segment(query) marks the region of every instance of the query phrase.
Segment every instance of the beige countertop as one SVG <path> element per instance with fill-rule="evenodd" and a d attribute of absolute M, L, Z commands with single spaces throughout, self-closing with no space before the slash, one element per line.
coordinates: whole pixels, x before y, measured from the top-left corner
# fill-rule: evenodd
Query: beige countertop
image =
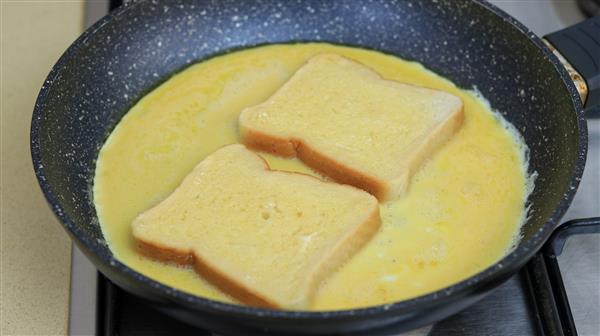
<path fill-rule="evenodd" d="M 0 318 L 2 335 L 62 335 L 68 332 L 71 249 L 70 240 L 49 209 L 35 179 L 30 159 L 29 132 L 32 111 L 37 94 L 49 70 L 69 44 L 82 32 L 84 1 L 15 1 L 1 0 L 1 107 L 1 182 L 0 186 L 1 248 L 0 280 L 1 284 Z"/>

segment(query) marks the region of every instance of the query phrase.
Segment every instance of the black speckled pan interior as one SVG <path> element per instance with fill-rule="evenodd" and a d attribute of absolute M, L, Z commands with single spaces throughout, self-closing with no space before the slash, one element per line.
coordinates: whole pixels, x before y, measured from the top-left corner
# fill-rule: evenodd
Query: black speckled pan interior
<path fill-rule="evenodd" d="M 154 301 L 158 308 L 182 320 L 223 333 L 249 334 L 262 332 L 307 334 L 348 333 L 387 334 L 431 323 L 458 311 L 475 302 L 518 270 L 542 245 L 567 209 L 578 185 L 585 161 L 587 137 L 581 102 L 567 74 L 538 37 L 506 14 L 486 3 L 461 1 L 369 0 L 311 1 L 307 0 L 191 1 L 176 0 L 163 2 L 141 1 L 118 9 L 87 30 L 65 53 L 51 71 L 41 90 L 32 118 L 31 145 L 34 168 L 42 189 L 51 207 L 75 242 L 106 276 L 125 289 Z M 465 89 L 477 88 L 523 135 L 530 149 L 530 169 L 538 174 L 535 189 L 530 198 L 530 217 L 522 230 L 522 240 L 512 253 L 483 272 L 450 287 L 415 299 L 370 308 L 329 312 L 291 312 L 252 308 L 216 302 L 190 295 L 153 281 L 114 259 L 103 238 L 93 204 L 91 189 L 96 157 L 104 141 L 126 111 L 147 92 L 190 64 L 232 50 L 270 43 L 291 43 L 300 41 L 323 41 L 372 49 L 417 61 Z"/>

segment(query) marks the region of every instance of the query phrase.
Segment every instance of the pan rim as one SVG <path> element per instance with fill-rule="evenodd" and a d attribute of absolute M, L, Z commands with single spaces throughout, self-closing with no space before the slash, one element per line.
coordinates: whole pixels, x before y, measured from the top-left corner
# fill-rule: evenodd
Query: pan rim
<path fill-rule="evenodd" d="M 542 246 L 567 210 L 577 190 L 585 165 L 587 150 L 587 127 L 582 104 L 574 84 L 560 62 L 539 37 L 517 20 L 502 10 L 484 0 L 475 0 L 474 3 L 498 16 L 527 37 L 551 62 L 571 96 L 573 110 L 568 113 L 576 113 L 578 132 L 578 152 L 570 183 L 551 215 L 534 235 L 527 241 L 494 264 L 464 280 L 430 293 L 410 299 L 373 306 L 350 309 L 327 311 L 298 311 L 276 310 L 251 307 L 217 301 L 187 293 L 154 280 L 130 268 L 108 253 L 103 253 L 99 242 L 86 236 L 65 213 L 45 176 L 45 169 L 42 165 L 40 150 L 40 122 L 44 113 L 45 103 L 52 84 L 67 62 L 90 36 L 117 17 L 145 2 L 141 1 L 120 7 L 104 17 L 89 28 L 69 46 L 53 67 L 44 82 L 36 101 L 32 117 L 30 136 L 30 147 L 34 171 L 44 195 L 53 212 L 67 232 L 75 239 L 78 244 L 97 256 L 104 264 L 117 269 L 124 275 L 137 282 L 143 283 L 161 294 L 162 298 L 172 303 L 176 303 L 195 310 L 206 310 L 217 313 L 227 313 L 254 318 L 270 318 L 312 320 L 355 318 L 390 313 L 406 312 L 436 306 L 445 302 L 451 302 L 474 291 L 488 287 L 492 288 L 505 280 L 528 261 Z"/>

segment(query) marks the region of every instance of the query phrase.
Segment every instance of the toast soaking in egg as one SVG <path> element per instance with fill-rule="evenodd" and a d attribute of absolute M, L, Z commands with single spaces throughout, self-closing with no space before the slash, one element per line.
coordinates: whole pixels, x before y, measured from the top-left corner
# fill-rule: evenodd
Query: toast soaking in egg
<path fill-rule="evenodd" d="M 323 174 L 341 183 L 352 185 L 367 191 L 383 201 L 396 199 L 404 193 L 412 176 L 418 169 L 423 161 L 457 132 L 463 121 L 463 104 L 460 98 L 445 92 L 383 79 L 373 70 L 359 63 L 335 54 L 320 54 L 309 59 L 279 90 L 263 103 L 243 110 L 239 118 L 239 127 L 242 140 L 248 147 L 286 157 L 297 157 L 309 166 Z"/>
<path fill-rule="evenodd" d="M 133 237 L 144 254 L 158 260 L 190 265 L 202 276 L 228 294 L 245 304 L 278 309 L 307 309 L 318 284 L 332 271 L 338 267 L 358 250 L 373 236 L 380 226 L 378 201 L 371 195 L 354 187 L 328 182 L 303 174 L 271 170 L 263 159 L 240 144 L 224 146 L 201 161 L 171 195 L 157 205 L 138 215 L 132 223 Z"/>

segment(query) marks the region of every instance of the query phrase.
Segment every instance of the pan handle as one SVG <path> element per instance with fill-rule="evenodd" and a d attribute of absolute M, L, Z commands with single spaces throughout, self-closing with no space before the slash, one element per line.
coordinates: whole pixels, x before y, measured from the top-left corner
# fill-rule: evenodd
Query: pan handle
<path fill-rule="evenodd" d="M 586 116 L 591 117 L 600 117 L 600 16 L 596 16 L 585 21 L 545 36 L 545 40 L 553 51 L 558 57 L 569 72 L 577 87 L 586 111 Z"/>

